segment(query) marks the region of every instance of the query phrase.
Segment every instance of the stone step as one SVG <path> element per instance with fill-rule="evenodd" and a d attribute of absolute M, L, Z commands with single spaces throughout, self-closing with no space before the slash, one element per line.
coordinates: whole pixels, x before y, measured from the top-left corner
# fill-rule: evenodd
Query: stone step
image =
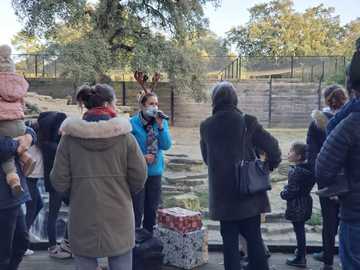
<path fill-rule="evenodd" d="M 167 162 L 166 168 L 167 170 L 177 172 L 200 172 L 202 169 L 203 171 L 202 165 L 198 164 L 194 165 L 195 164 L 176 163 L 170 162 L 168 164 Z"/>
<path fill-rule="evenodd" d="M 191 187 L 183 186 L 166 185 L 162 185 L 162 191 L 165 192 L 171 192 L 178 191 L 184 193 L 190 192 L 192 190 Z"/>
<path fill-rule="evenodd" d="M 170 185 L 183 186 L 181 185 L 196 187 L 194 186 L 199 186 L 205 184 L 205 180 L 207 183 L 207 179 L 181 179 L 183 180 L 178 180 L 174 181 L 174 180 L 167 181 Z"/>
<path fill-rule="evenodd" d="M 290 223 L 290 221 L 286 220 L 285 217 L 285 213 L 283 212 L 271 212 L 273 213 L 269 213 L 265 214 L 265 222 L 268 223 Z"/>
<path fill-rule="evenodd" d="M 188 158 L 189 156 L 185 154 L 172 154 L 168 153 L 164 155 L 167 157 L 171 157 L 182 158 Z"/>
<path fill-rule="evenodd" d="M 192 173 L 188 172 L 178 173 L 173 173 L 165 172 L 164 177 L 166 181 L 171 182 L 181 180 L 200 179 L 206 179 L 208 178 L 208 174 L 206 173 Z"/>
<path fill-rule="evenodd" d="M 186 158 L 172 158 L 171 160 L 170 158 L 170 163 L 179 164 L 198 165 L 203 165 L 203 161 L 201 160 Z"/>
<path fill-rule="evenodd" d="M 261 224 L 261 230 L 264 236 L 265 235 L 276 236 L 277 239 L 278 235 L 284 234 L 291 233 L 293 232 L 293 227 L 291 223 L 265 223 Z M 220 223 L 216 221 L 207 220 L 203 220 L 204 225 L 209 229 L 207 230 L 212 230 L 219 231 L 220 229 Z M 310 233 L 321 234 L 321 227 L 319 226 L 315 226 L 305 225 L 306 233 Z"/>
<path fill-rule="evenodd" d="M 296 238 L 295 233 L 291 232 L 277 235 L 275 236 L 263 234 L 263 239 L 266 244 L 279 245 L 296 246 Z M 306 235 L 307 241 L 307 245 L 310 246 L 322 246 L 322 238 L 321 234 L 317 233 L 307 233 Z M 208 233 L 208 237 L 209 245 L 221 245 L 222 243 L 222 238 L 219 230 L 209 230 Z M 338 244 L 338 238 L 336 238 L 336 244 Z"/>

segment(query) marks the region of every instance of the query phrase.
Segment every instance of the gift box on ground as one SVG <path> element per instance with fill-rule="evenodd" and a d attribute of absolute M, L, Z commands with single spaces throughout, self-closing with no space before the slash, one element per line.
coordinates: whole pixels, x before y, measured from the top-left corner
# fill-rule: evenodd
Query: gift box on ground
<path fill-rule="evenodd" d="M 174 266 L 184 269 L 192 269 L 208 262 L 208 231 L 204 228 L 198 230 L 186 233 L 182 233 L 166 228 L 158 226 L 154 231 L 154 235 L 162 241 L 164 246 L 163 250 L 164 258 L 164 264 L 168 264 Z"/>
<path fill-rule="evenodd" d="M 201 213 L 177 207 L 172 208 L 160 209 L 158 211 L 158 222 L 159 226 L 167 228 L 183 233 L 194 231 L 201 229 L 202 227 Z"/>

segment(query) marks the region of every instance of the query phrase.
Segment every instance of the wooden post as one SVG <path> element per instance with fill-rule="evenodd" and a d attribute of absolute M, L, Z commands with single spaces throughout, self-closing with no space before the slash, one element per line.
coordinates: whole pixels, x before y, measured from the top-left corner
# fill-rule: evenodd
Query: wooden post
<path fill-rule="evenodd" d="M 294 56 L 291 56 L 291 78 L 295 77 L 294 76 Z"/>
<path fill-rule="evenodd" d="M 37 78 L 38 74 L 37 76 L 38 72 L 38 56 L 36 53 L 35 58 L 35 78 Z"/>
<path fill-rule="evenodd" d="M 272 81 L 273 79 L 271 74 L 269 82 L 269 91 L 268 108 L 268 128 L 271 128 L 272 116 Z"/>
<path fill-rule="evenodd" d="M 55 58 L 54 65 L 54 74 L 56 80 L 57 77 L 57 61 Z"/>
<path fill-rule="evenodd" d="M 322 109 L 321 108 L 321 94 L 322 82 L 324 78 L 324 73 L 322 73 L 319 81 L 318 92 L 318 110 Z"/>
<path fill-rule="evenodd" d="M 231 64 L 231 77 L 233 80 L 234 76 L 234 60 Z"/>
<path fill-rule="evenodd" d="M 45 55 L 42 55 L 42 78 L 45 78 Z"/>
<path fill-rule="evenodd" d="M 338 72 L 338 59 L 336 56 L 335 63 L 335 74 L 339 73 Z"/>
<path fill-rule="evenodd" d="M 123 106 L 126 106 L 126 86 L 125 81 L 122 81 L 122 102 Z"/>
<path fill-rule="evenodd" d="M 236 79 L 239 80 L 239 76 L 238 78 L 239 72 L 239 58 L 237 58 L 236 61 Z"/>
<path fill-rule="evenodd" d="M 242 72 L 242 58 L 240 55 L 239 60 L 239 80 L 241 80 Z"/>
<path fill-rule="evenodd" d="M 171 87 L 171 98 L 170 102 L 171 108 L 170 106 L 171 114 L 171 125 L 174 126 L 175 122 L 175 95 L 174 90 L 172 85 Z"/>

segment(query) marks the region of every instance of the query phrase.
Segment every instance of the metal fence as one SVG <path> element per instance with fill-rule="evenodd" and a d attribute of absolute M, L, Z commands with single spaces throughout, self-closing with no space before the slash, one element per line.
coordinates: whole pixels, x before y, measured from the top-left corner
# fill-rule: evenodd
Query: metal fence
<path fill-rule="evenodd" d="M 297 57 L 293 56 L 287 57 L 242 56 L 237 58 L 233 56 L 223 56 L 213 55 L 211 56 L 203 56 L 200 63 L 202 71 L 206 74 L 206 78 L 210 81 L 225 80 L 237 80 L 267 78 L 292 78 L 301 80 L 305 82 L 317 82 L 321 78 L 325 80 L 333 76 L 344 73 L 346 62 L 345 56 L 309 56 Z M 56 55 L 42 54 L 14 54 L 13 57 L 18 72 L 23 74 L 29 78 L 58 78 L 62 76 L 64 69 L 63 65 Z M 132 73 L 128 70 L 115 69 L 111 72 L 114 76 L 113 80 L 132 80 Z"/>
<path fill-rule="evenodd" d="M 310 56 L 270 57 L 258 56 L 254 57 L 250 56 L 240 56 L 225 67 L 219 74 L 222 80 L 237 80 L 263 78 L 293 78 L 299 79 L 305 82 L 312 82 L 319 81 L 321 78 L 326 79 L 339 74 L 343 73 L 346 65 L 346 60 L 345 56 Z"/>
<path fill-rule="evenodd" d="M 17 72 L 21 73 L 28 78 L 55 78 L 59 77 L 60 73 L 59 69 L 61 69 L 61 64 L 60 66 L 58 62 L 58 58 L 56 55 L 42 54 L 13 54 L 12 57 L 16 65 Z"/>

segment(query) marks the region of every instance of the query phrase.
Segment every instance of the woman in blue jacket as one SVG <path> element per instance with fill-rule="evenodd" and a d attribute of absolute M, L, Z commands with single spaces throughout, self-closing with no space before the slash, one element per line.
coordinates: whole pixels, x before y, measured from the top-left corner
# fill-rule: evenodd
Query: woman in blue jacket
<path fill-rule="evenodd" d="M 140 228 L 141 226 L 152 233 L 154 225 L 156 224 L 156 212 L 160 202 L 161 192 L 161 179 L 165 166 L 163 154 L 163 150 L 168 150 L 171 146 L 171 138 L 167 120 L 163 119 L 159 113 L 158 106 L 158 99 L 155 93 L 151 92 L 143 93 L 139 98 L 140 111 L 136 115 L 131 118 L 131 122 L 133 130 L 132 132 L 136 139 L 143 153 L 148 166 L 148 177 L 144 189 L 140 192 L 133 195 L 133 201 L 135 216 L 135 222 L 136 228 Z"/>
<path fill-rule="evenodd" d="M 21 205 L 31 199 L 26 182 L 26 179 L 21 171 L 18 158 L 16 158 L 16 164 L 20 178 L 21 185 L 24 189 L 24 193 L 19 197 L 12 196 L 10 187 L 7 184 L 5 178 L 5 174 L 0 167 L 0 222 L 1 226 L 0 233 L 0 269 L 16 270 L 22 260 L 24 254 L 28 247 L 29 239 L 24 214 L 22 210 Z M 36 140 L 36 136 L 32 129 L 27 128 L 26 134 L 20 137 L 16 140 L 6 137 L 0 136 L 0 157 L 5 159 L 12 156 L 17 156 L 19 152 L 30 147 L 32 143 Z"/>

